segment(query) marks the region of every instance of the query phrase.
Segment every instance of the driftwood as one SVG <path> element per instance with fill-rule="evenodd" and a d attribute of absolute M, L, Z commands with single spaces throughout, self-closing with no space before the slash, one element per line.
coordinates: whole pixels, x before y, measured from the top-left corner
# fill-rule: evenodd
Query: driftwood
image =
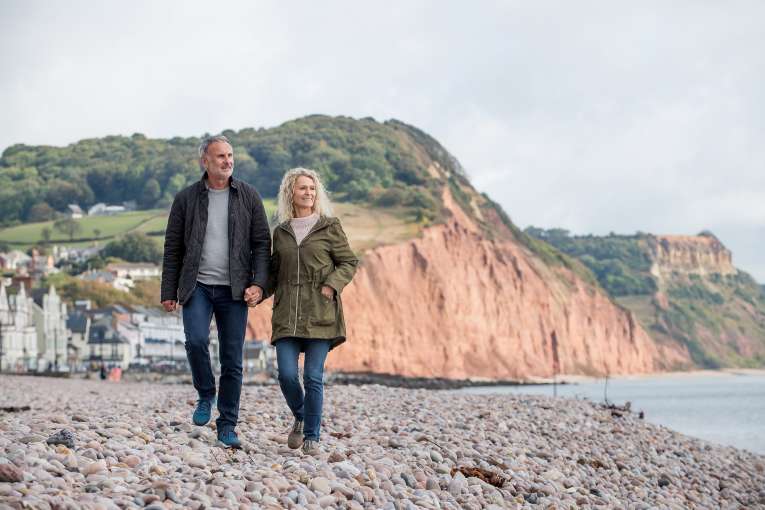
<path fill-rule="evenodd" d="M 14 406 L 0 407 L 0 411 L 8 413 L 20 412 L 27 411 L 31 409 L 30 406 L 26 405 L 28 406 Z"/>
<path fill-rule="evenodd" d="M 451 476 L 455 475 L 457 471 L 461 472 L 466 477 L 475 477 L 498 488 L 502 488 L 508 480 L 499 474 L 488 471 L 481 468 L 460 466 L 462 467 L 451 469 Z"/>
<path fill-rule="evenodd" d="M 606 404 L 601 405 L 604 410 L 610 411 L 611 416 L 617 418 L 621 417 L 625 414 L 631 413 L 631 402 L 627 401 L 623 406 L 620 406 L 612 403 Z M 643 419 L 644 415 L 642 411 L 640 413 L 640 418 Z"/>

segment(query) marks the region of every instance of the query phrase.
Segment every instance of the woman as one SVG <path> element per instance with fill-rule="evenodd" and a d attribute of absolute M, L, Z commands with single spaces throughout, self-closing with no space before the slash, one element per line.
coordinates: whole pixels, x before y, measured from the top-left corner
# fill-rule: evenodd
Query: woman
<path fill-rule="evenodd" d="M 323 399 L 323 369 L 328 352 L 345 341 L 345 328 L 340 294 L 354 275 L 358 261 L 350 247 L 339 220 L 331 216 L 330 204 L 317 172 L 302 168 L 295 168 L 286 173 L 281 183 L 278 198 L 279 225 L 274 229 L 271 265 L 271 282 L 267 291 L 274 294 L 272 325 L 272 342 L 277 349 L 278 379 L 282 392 L 294 417 L 294 423 L 288 437 L 288 446 L 293 449 L 301 448 L 306 455 L 318 453 Z M 305 393 L 298 380 L 298 357 L 301 352 L 305 352 L 303 381 Z"/>

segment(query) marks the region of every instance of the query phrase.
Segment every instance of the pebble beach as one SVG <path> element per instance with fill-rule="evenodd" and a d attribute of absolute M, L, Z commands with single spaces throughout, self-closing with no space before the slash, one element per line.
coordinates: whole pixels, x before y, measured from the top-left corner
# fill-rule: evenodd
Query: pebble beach
<path fill-rule="evenodd" d="M 217 442 L 213 424 L 199 428 L 190 423 L 196 397 L 191 385 L 180 385 L 0 375 L 0 508 L 77 509 L 149 508 L 153 510 L 229 508 L 350 509 L 649 508 L 765 508 L 765 456 L 709 443 L 643 421 L 638 414 L 582 400 L 520 395 L 473 395 L 372 385 L 327 385 L 320 454 L 309 457 L 287 447 L 286 439 L 292 420 L 277 385 L 243 387 L 238 433 L 245 448 L 238 450 L 223 449 Z"/>

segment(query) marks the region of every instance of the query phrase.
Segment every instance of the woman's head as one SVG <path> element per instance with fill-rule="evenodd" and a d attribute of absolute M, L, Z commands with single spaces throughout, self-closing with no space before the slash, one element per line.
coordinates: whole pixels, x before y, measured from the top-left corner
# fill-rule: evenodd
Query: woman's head
<path fill-rule="evenodd" d="M 332 216 L 330 203 L 318 173 L 314 170 L 302 168 L 295 168 L 286 172 L 282 180 L 279 191 L 277 207 L 278 221 L 282 222 L 290 220 L 296 216 L 296 207 L 310 207 L 312 212 L 327 216 Z"/>

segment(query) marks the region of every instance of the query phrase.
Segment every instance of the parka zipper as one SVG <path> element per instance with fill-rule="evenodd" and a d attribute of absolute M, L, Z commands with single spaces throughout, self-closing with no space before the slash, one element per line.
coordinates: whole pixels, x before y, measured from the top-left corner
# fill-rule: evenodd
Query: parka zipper
<path fill-rule="evenodd" d="M 296 308 L 295 319 L 294 323 L 293 336 L 296 335 L 297 324 L 298 322 L 299 305 L 300 303 L 299 299 L 300 291 L 300 277 L 299 279 L 300 271 L 300 245 L 301 244 L 297 243 L 297 279 L 296 302 Z"/>

